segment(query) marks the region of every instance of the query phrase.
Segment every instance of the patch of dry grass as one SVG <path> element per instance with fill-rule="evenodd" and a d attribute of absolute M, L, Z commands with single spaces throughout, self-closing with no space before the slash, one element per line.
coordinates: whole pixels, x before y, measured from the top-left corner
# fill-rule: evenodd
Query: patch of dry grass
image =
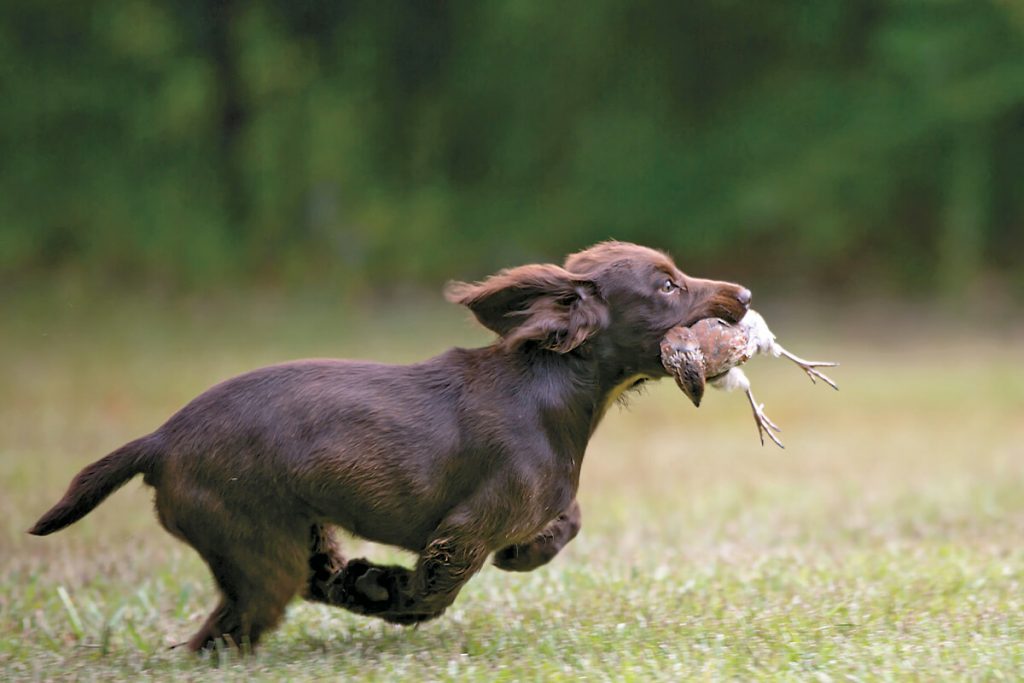
<path fill-rule="evenodd" d="M 837 360 L 841 393 L 811 383 L 783 361 L 755 360 L 748 369 L 758 396 L 783 429 L 787 451 L 760 446 L 743 396 L 711 392 L 697 411 L 667 382 L 633 399 L 631 410 L 610 412 L 587 454 L 581 491 L 585 530 L 550 567 L 524 576 L 487 569 L 470 583 L 446 618 L 410 631 L 335 610 L 299 603 L 256 656 L 243 661 L 221 652 L 218 678 L 312 679 L 350 675 L 383 680 L 659 679 L 751 677 L 784 679 L 1015 678 L 1024 667 L 1024 378 L 1021 329 L 977 326 L 952 333 L 942 321 L 923 321 L 886 336 L 887 320 L 825 318 L 825 325 L 765 310 L 789 348 Z M 157 425 L 183 403 L 216 381 L 256 366 L 295 357 L 333 355 L 401 361 L 487 340 L 457 309 L 405 306 L 382 318 L 316 301 L 250 296 L 199 302 L 163 302 L 122 295 L 111 298 L 27 293 L 4 301 L 0 348 L 0 674 L 5 680 L 67 677 L 96 680 L 209 676 L 209 664 L 166 648 L 196 630 L 214 596 L 199 558 L 159 529 L 142 483 L 132 483 L 76 526 L 51 538 L 35 539 L 22 531 L 58 497 L 77 468 Z M 353 541 L 351 552 L 405 560 L 399 553 Z"/>

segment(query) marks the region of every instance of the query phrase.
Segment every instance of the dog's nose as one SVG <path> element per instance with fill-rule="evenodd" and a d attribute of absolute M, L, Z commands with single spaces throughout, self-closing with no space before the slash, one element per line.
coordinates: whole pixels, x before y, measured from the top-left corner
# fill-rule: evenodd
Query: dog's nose
<path fill-rule="evenodd" d="M 748 309 L 752 298 L 752 294 L 749 289 L 744 288 L 740 288 L 736 295 L 736 298 L 742 306 Z"/>

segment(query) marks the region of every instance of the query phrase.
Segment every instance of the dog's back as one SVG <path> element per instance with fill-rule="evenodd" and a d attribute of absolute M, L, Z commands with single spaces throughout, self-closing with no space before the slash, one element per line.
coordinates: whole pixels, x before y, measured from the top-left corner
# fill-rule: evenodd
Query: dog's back
<path fill-rule="evenodd" d="M 480 283 L 455 285 L 448 294 L 499 336 L 495 343 L 482 349 L 454 349 L 424 362 L 404 366 L 333 360 L 298 361 L 257 370 L 219 384 L 193 400 L 156 431 L 123 447 L 79 472 L 62 500 L 41 518 L 31 533 L 48 534 L 76 521 L 138 472 L 156 489 L 157 514 L 165 528 L 194 547 L 207 562 L 221 591 L 221 602 L 188 644 L 196 650 L 223 638 L 253 643 L 277 622 L 294 594 L 405 625 L 438 617 L 491 554 L 500 569 L 529 570 L 548 562 L 580 529 L 580 511 L 575 499 L 585 446 L 612 399 L 635 382 L 666 375 L 660 361 L 660 340 L 670 328 L 712 316 L 737 321 L 747 309 L 751 293 L 738 285 L 686 277 L 663 253 L 633 245 L 606 242 L 567 259 L 567 268 L 543 263 L 506 270 Z M 330 534 L 336 524 L 369 539 L 402 547 L 419 554 L 415 570 L 343 558 Z"/>

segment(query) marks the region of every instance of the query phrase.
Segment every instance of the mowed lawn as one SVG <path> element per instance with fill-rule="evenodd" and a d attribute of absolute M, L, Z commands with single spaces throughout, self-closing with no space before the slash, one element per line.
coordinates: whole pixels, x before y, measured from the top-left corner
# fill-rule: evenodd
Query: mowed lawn
<path fill-rule="evenodd" d="M 123 294 L 37 293 L 12 290 L 0 304 L 0 679 L 126 680 L 179 678 L 429 680 L 750 680 L 1018 679 L 1024 675 L 1024 331 L 1000 320 L 966 325 L 935 315 L 901 322 L 897 306 L 886 312 L 805 311 L 767 304 L 762 309 L 786 346 L 805 356 L 839 359 L 839 393 L 812 383 L 788 362 L 756 358 L 747 371 L 769 415 L 784 428 L 785 450 L 760 445 L 744 396 L 710 391 L 699 411 L 669 382 L 658 383 L 606 418 L 587 453 L 580 493 L 584 531 L 550 566 L 529 574 L 510 574 L 488 567 L 470 582 L 443 619 L 407 630 L 329 608 L 294 601 L 285 623 L 248 659 L 225 651 L 205 660 L 168 648 L 196 631 L 215 601 L 211 580 L 196 554 L 160 529 L 141 481 L 132 482 L 74 527 L 44 539 L 23 533 L 60 495 L 76 470 L 137 435 L 150 431 L 190 398 L 221 379 L 261 365 L 305 356 L 349 356 L 401 362 L 488 340 L 461 311 L 433 301 L 381 302 L 376 312 L 348 310 L 326 298 L 257 294 L 182 301 Z M 348 554 L 410 563 L 411 557 L 351 539 Z"/>

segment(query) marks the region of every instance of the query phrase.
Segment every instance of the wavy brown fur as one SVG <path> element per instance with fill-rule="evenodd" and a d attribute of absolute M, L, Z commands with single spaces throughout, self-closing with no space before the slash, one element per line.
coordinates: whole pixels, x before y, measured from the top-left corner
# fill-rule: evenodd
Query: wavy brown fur
<path fill-rule="evenodd" d="M 304 360 L 255 370 L 215 386 L 189 403 L 157 430 L 82 470 L 64 497 L 31 531 L 47 534 L 79 519 L 137 472 L 154 488 L 158 519 L 169 532 L 193 546 L 206 561 L 221 591 L 220 602 L 188 645 L 204 649 L 219 640 L 252 645 L 279 621 L 294 594 L 395 623 L 410 624 L 438 617 L 491 554 L 498 568 L 523 572 L 548 562 L 580 530 L 581 516 L 575 498 L 586 445 L 611 400 L 643 378 L 663 378 L 659 343 L 668 329 L 710 316 L 739 320 L 749 303 L 749 292 L 736 284 L 691 278 L 681 273 L 664 253 L 625 243 L 604 243 L 569 257 L 564 267 L 546 263 L 508 269 L 478 283 L 451 285 L 448 298 L 467 306 L 498 338 L 486 348 L 452 350 L 422 362 L 404 366 L 339 360 Z M 412 569 L 344 558 L 331 532 L 335 525 L 373 541 L 414 551 L 420 557 Z"/>

